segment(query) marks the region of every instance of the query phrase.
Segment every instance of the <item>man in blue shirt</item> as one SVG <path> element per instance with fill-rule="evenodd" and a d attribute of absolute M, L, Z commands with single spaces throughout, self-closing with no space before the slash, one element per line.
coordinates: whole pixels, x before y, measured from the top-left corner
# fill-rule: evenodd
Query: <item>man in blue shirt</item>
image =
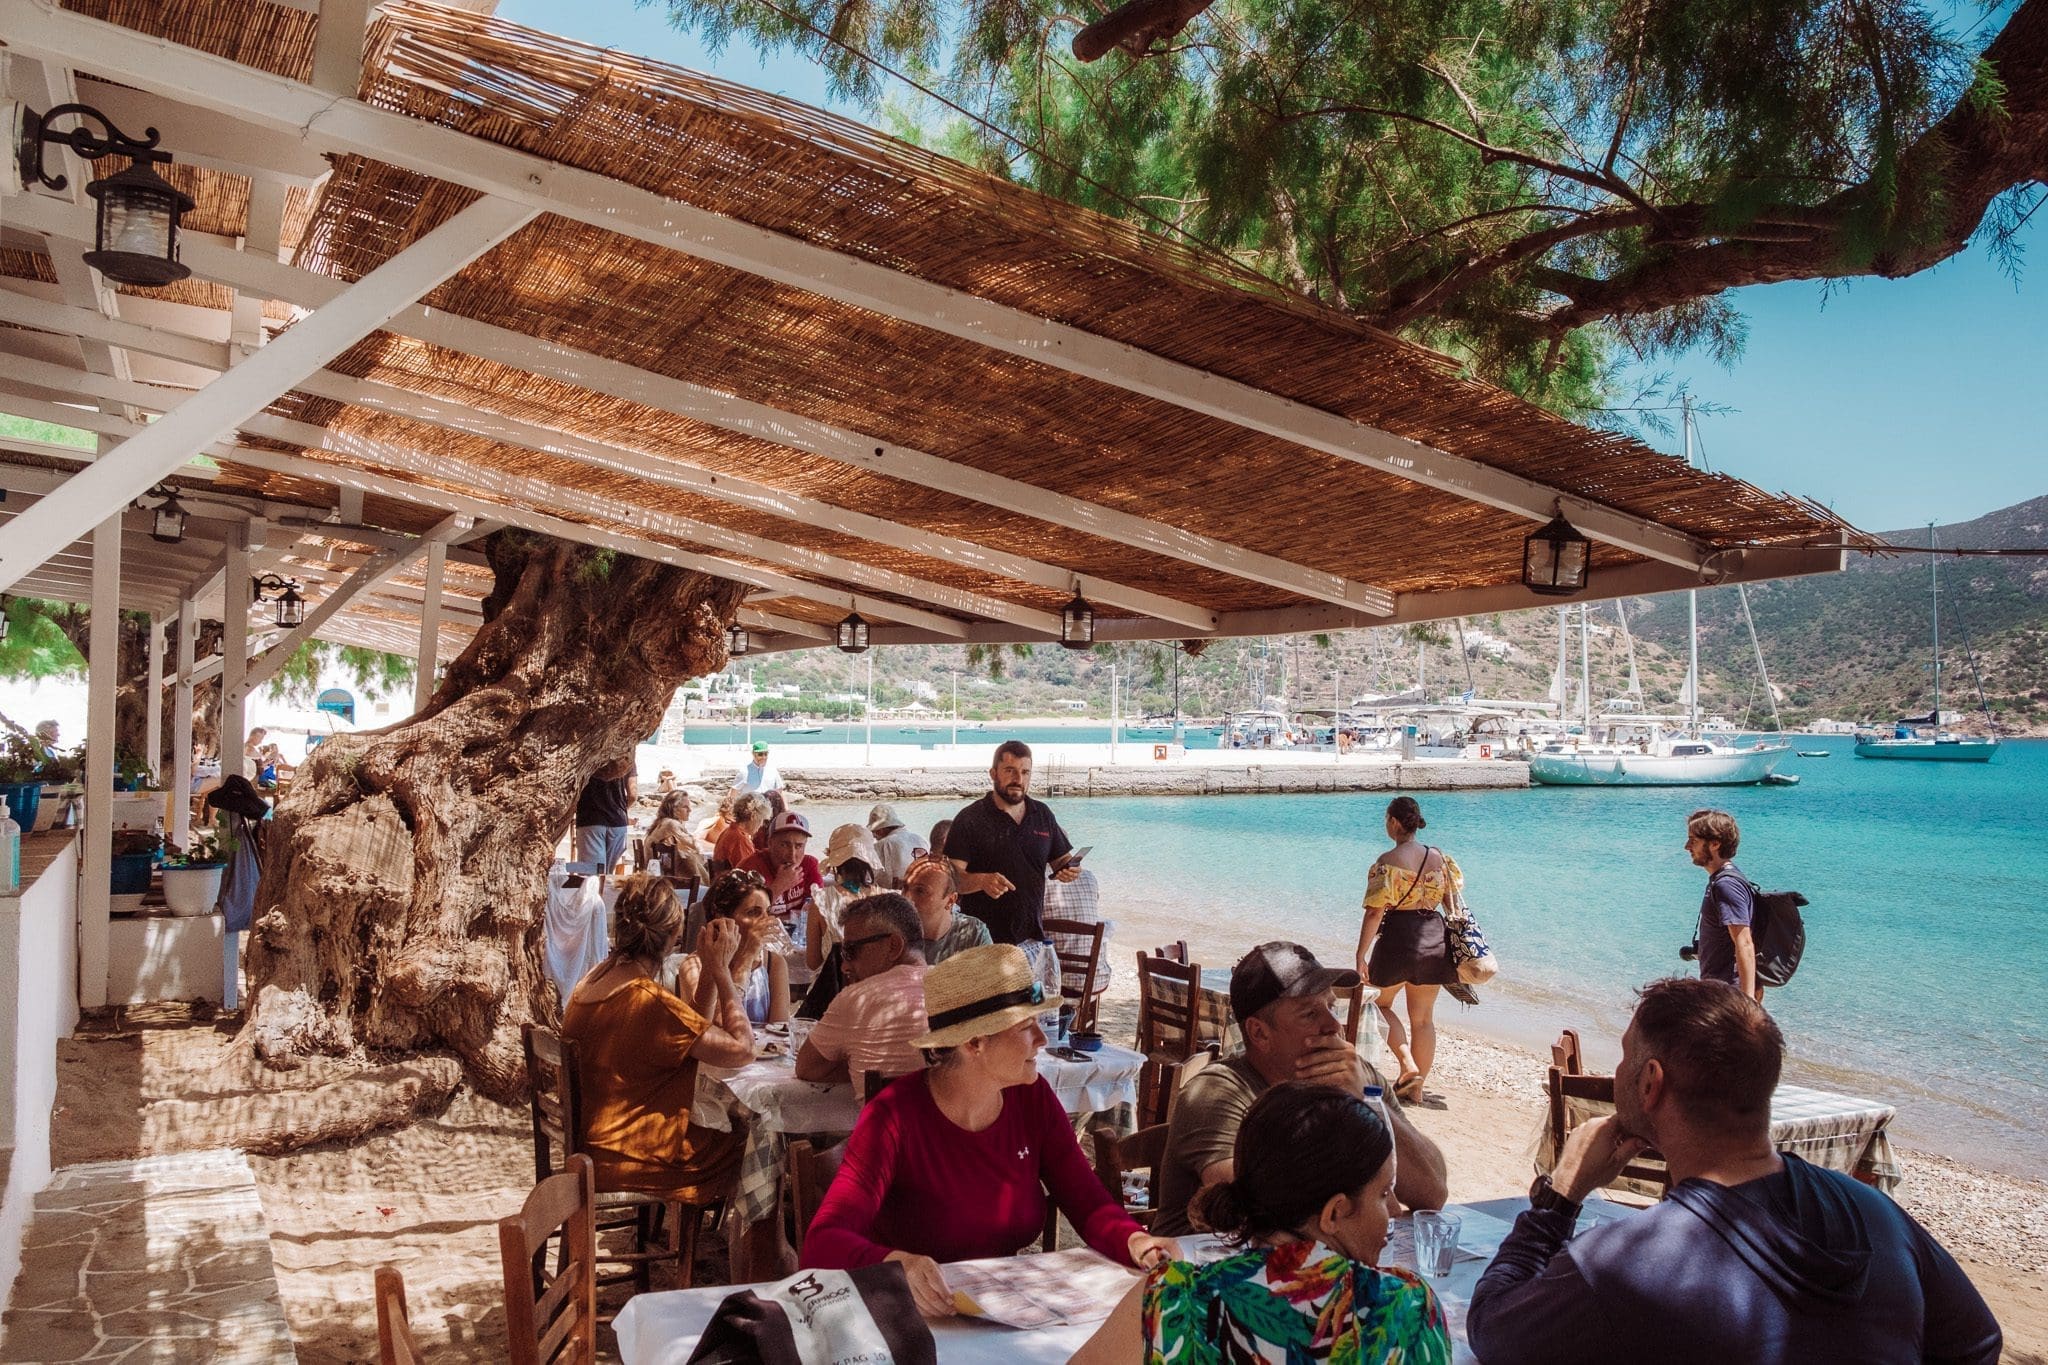
<path fill-rule="evenodd" d="M 1614 1080 L 1616 1113 L 1574 1127 L 1552 1172 L 1532 1185 L 1529 1202 L 1473 1292 L 1466 1319 L 1470 1347 L 1486 1365 L 1729 1365 L 1924 1365 L 1996 1365 L 2003 1345 L 1999 1325 L 1956 1261 L 1924 1228 L 1879 1190 L 1774 1149 L 1768 1127 L 1784 1054 L 1783 1036 L 1760 1004 L 1718 983 L 1675 978 L 1646 986 L 1626 1033 Z M 1666 1199 L 1649 1210 L 1575 1233 L 1581 1202 L 1651 1146 L 1667 1161 L 1672 1184 Z"/>
<path fill-rule="evenodd" d="M 1732 861 L 1739 843 L 1739 829 L 1733 817 L 1722 810 L 1701 809 L 1688 816 L 1686 848 L 1695 865 L 1708 871 L 1697 931 L 1697 951 L 1701 978 L 1733 985 L 1745 995 L 1761 1001 L 1761 990 L 1756 979 L 1756 952 L 1752 932 L 1754 901 L 1751 884 Z"/>

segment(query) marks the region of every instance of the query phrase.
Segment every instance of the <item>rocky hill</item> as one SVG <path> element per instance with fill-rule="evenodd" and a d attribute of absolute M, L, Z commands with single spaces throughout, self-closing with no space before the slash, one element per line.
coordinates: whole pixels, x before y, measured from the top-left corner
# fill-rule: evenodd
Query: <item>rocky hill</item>
<path fill-rule="evenodd" d="M 1323 707 L 1369 693 L 1457 693 L 1473 687 L 1481 696 L 1543 698 L 1557 666 L 1561 614 L 1542 609 L 1414 628 L 1345 632 L 1332 636 L 1219 641 L 1181 661 L 1182 710 L 1204 717 L 1278 697 L 1290 708 Z M 1748 596 L 1759 643 L 1787 726 L 1822 718 L 1880 721 L 1930 705 L 1930 587 L 1927 555 L 1857 556 L 1842 574 L 1750 586 Z M 974 719 L 1060 714 L 1078 700 L 1087 719 L 1107 719 L 1111 667 L 1121 675 L 1124 714 L 1166 713 L 1172 707 L 1171 649 L 1121 644 L 1078 655 L 1049 645 L 998 656 L 999 676 L 955 646 L 875 650 L 873 661 L 877 706 L 900 707 L 920 698 L 938 712 L 949 712 L 956 672 L 962 717 Z M 1975 709 L 1974 658 L 1990 708 L 2005 733 L 2048 733 L 2048 558 L 1944 559 L 1940 562 L 1944 709 Z M 1631 656 L 1644 700 L 1651 708 L 1677 706 L 1685 669 L 1686 595 L 1669 594 L 1591 605 L 1585 648 L 1595 702 L 1626 692 Z M 1699 593 L 1704 709 L 1750 725 L 1767 725 L 1770 713 L 1736 590 L 1714 589 Z M 828 697 L 860 694 L 869 661 L 816 650 L 754 661 L 756 686 L 797 685 L 801 696 L 777 712 L 829 713 Z M 2048 546 L 2048 496 L 1937 531 L 1943 547 L 2028 548 Z M 1565 628 L 1570 678 L 1576 687 L 1580 654 L 1576 607 Z M 1925 526 L 1883 535 L 1891 544 L 1926 544 Z"/>

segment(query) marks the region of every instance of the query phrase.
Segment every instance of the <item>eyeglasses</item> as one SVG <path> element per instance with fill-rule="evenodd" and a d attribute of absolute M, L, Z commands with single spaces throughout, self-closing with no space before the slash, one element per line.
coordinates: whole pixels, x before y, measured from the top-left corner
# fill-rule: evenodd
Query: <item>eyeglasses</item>
<path fill-rule="evenodd" d="M 850 956 L 865 946 L 895 937 L 894 933 L 886 932 L 846 940 L 843 945 L 843 952 L 846 956 Z"/>

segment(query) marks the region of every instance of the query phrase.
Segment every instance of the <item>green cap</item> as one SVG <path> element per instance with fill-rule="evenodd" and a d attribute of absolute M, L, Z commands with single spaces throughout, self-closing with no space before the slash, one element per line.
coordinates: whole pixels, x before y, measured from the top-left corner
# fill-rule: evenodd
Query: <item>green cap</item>
<path fill-rule="evenodd" d="M 756 754 L 764 754 L 769 752 L 769 745 L 764 741 L 755 741 L 751 747 L 751 751 Z"/>

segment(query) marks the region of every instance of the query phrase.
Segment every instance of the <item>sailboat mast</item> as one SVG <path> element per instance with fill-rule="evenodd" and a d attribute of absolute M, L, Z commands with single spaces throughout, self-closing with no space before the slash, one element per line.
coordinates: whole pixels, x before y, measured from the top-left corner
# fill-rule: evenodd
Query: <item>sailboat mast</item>
<path fill-rule="evenodd" d="M 1940 678 L 1941 668 L 1939 612 L 1938 557 L 1934 552 L 1936 548 L 1936 534 L 1935 523 L 1929 523 L 1930 548 L 1930 572 L 1933 603 L 1932 619 L 1933 635 L 1933 705 L 1931 722 L 1938 735 L 1941 722 L 1940 711 Z"/>
<path fill-rule="evenodd" d="M 1695 736 L 1700 732 L 1699 713 L 1700 684 L 1697 619 L 1697 590 L 1688 589 L 1688 676 L 1689 682 L 1688 713 L 1688 733 Z M 1693 432 L 1690 408 L 1690 394 L 1681 394 L 1684 459 L 1689 468 L 1693 466 Z"/>
<path fill-rule="evenodd" d="M 1582 724 L 1587 734 L 1591 736 L 1591 718 L 1589 648 L 1589 624 L 1590 604 L 1582 604 L 1580 609 L 1581 709 Z"/>

